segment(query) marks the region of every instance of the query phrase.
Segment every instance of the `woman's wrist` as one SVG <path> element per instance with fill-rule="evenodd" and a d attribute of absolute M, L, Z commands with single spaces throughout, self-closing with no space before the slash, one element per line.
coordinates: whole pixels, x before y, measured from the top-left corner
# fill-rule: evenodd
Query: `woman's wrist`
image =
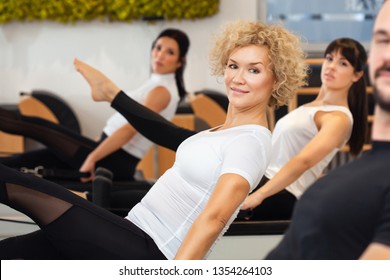
<path fill-rule="evenodd" d="M 97 156 L 95 151 L 93 151 L 87 156 L 87 160 L 91 162 L 96 162 L 97 160 Z"/>
<path fill-rule="evenodd" d="M 257 202 L 257 205 L 260 205 L 267 196 L 266 195 L 260 188 L 258 191 L 257 191 L 253 194 L 256 202 Z"/>

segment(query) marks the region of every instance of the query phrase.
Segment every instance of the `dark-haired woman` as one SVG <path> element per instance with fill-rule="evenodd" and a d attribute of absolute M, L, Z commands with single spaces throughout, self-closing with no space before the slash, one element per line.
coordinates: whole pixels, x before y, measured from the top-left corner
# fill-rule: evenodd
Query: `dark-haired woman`
<path fill-rule="evenodd" d="M 348 143 L 351 155 L 357 156 L 363 148 L 367 126 L 367 109 L 366 84 L 363 76 L 363 72 L 367 59 L 366 51 L 360 43 L 350 38 L 340 38 L 331 42 L 326 48 L 321 73 L 322 84 L 317 98 L 313 101 L 297 108 L 278 121 L 273 132 L 272 142 L 273 148 L 273 155 L 259 188 L 246 199 L 242 209 L 253 209 L 254 218 L 262 220 L 290 219 L 295 202 L 310 185 L 322 175 L 323 171 L 341 147 Z"/>
<path fill-rule="evenodd" d="M 10 167 L 17 168 L 23 167 L 32 168 L 42 165 L 46 168 L 53 168 L 68 169 L 82 172 L 79 174 L 87 174 L 81 181 L 88 181 L 92 178 L 95 168 L 101 166 L 111 170 L 115 179 L 122 180 L 133 180 L 135 169 L 138 163 L 144 156 L 153 143 L 144 137 L 131 126 L 123 116 L 118 113 L 109 118 L 103 130 L 100 140 L 96 142 L 70 130 L 52 123 L 40 118 L 20 116 L 4 110 L 0 110 L 0 130 L 14 134 L 23 135 L 38 141 L 46 146 L 46 148 L 9 157 L 0 158 L 0 162 Z M 179 102 L 186 94 L 183 79 L 183 73 L 186 63 L 186 56 L 190 43 L 186 34 L 180 30 L 174 29 L 166 29 L 160 33 L 152 44 L 151 57 L 151 65 L 152 73 L 148 80 L 135 90 L 125 92 L 139 103 L 160 114 L 167 120 L 171 120 L 175 113 Z"/>

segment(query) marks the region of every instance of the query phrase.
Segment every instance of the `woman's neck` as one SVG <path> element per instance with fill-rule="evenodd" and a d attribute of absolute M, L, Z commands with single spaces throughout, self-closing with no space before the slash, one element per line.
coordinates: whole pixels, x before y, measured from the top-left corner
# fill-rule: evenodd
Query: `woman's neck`
<path fill-rule="evenodd" d="M 220 129 L 233 127 L 242 125 L 251 124 L 260 125 L 268 128 L 267 117 L 266 110 L 264 110 L 257 108 L 247 109 L 242 111 L 234 108 L 233 107 L 229 105 L 225 122 L 221 128 Z"/>
<path fill-rule="evenodd" d="M 162 73 L 151 72 L 151 75 L 159 76 L 163 76 L 174 75 L 175 73 L 176 72 Z"/>
<path fill-rule="evenodd" d="M 310 104 L 315 105 L 336 105 L 341 106 L 348 107 L 348 91 L 343 90 L 333 91 L 335 90 L 330 90 L 322 86 L 318 95 L 315 100 Z"/>

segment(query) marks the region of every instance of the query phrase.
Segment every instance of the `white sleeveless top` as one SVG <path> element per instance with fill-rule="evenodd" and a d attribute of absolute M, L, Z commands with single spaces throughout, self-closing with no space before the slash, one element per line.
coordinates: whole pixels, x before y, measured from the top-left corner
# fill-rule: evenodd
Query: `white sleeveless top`
<path fill-rule="evenodd" d="M 219 131 L 205 131 L 198 133 L 182 142 L 177 150 L 175 164 L 161 176 L 142 200 L 131 210 L 126 218 L 139 227 L 151 237 L 165 256 L 169 259 L 174 258 L 190 227 L 205 207 L 212 193 L 220 176 L 226 173 L 238 174 L 248 181 L 251 191 L 256 187 L 263 175 L 271 157 L 271 133 L 267 128 L 257 125 L 243 125 Z M 212 248 L 225 232 L 237 215 L 240 207 L 238 207 L 235 213 L 228 222 L 207 255 L 211 252 Z"/>
<path fill-rule="evenodd" d="M 169 92 L 171 97 L 168 106 L 159 113 L 167 120 L 171 120 L 176 112 L 178 104 L 180 99 L 177 87 L 174 73 L 166 74 L 158 74 L 152 73 L 149 79 L 139 88 L 133 91 L 125 92 L 126 94 L 139 103 L 143 104 L 150 91 L 159 86 L 165 87 Z M 152 142 L 139 133 L 136 133 L 132 139 L 124 145 L 122 147 L 123 150 L 136 157 L 142 159 L 146 153 L 153 144 Z M 118 129 L 129 122 L 118 112 L 109 118 L 103 130 L 104 133 L 109 136 L 113 134 Z"/>
<path fill-rule="evenodd" d="M 342 106 L 330 105 L 325 105 L 321 106 L 301 106 L 291 112 L 279 120 L 276 125 L 272 135 L 272 144 L 273 154 L 271 162 L 266 171 L 265 176 L 270 179 L 292 158 L 299 153 L 304 146 L 319 132 L 314 121 L 315 114 L 319 111 L 329 112 L 330 111 L 340 111 L 346 114 L 351 121 L 351 127 L 352 129 L 353 118 L 351 113 L 348 108 Z M 289 185 L 286 189 L 299 199 L 302 194 L 313 182 L 319 178 L 324 170 L 340 148 L 336 148 L 317 164 L 306 171 L 293 183 Z M 350 135 L 345 139 L 344 146 L 348 141 Z"/>

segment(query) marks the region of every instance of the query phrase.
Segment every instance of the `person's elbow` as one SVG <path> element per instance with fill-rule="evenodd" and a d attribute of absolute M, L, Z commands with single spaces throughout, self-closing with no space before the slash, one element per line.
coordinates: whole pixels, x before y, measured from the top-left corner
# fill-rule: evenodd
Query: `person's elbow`
<path fill-rule="evenodd" d="M 390 260 L 390 246 L 384 244 L 373 242 L 366 249 L 361 256 L 360 259 L 365 260 Z"/>
<path fill-rule="evenodd" d="M 293 160 L 291 163 L 295 168 L 297 173 L 300 174 L 304 173 L 304 172 L 312 167 L 317 163 L 315 162 L 314 162 L 312 158 L 305 156 L 303 156 L 297 155 Z"/>
<path fill-rule="evenodd" d="M 210 212 L 205 212 L 200 215 L 199 218 L 206 227 L 211 230 L 216 234 L 221 232 L 224 229 L 228 222 L 230 218 L 228 215 L 215 211 L 208 211 Z"/>

